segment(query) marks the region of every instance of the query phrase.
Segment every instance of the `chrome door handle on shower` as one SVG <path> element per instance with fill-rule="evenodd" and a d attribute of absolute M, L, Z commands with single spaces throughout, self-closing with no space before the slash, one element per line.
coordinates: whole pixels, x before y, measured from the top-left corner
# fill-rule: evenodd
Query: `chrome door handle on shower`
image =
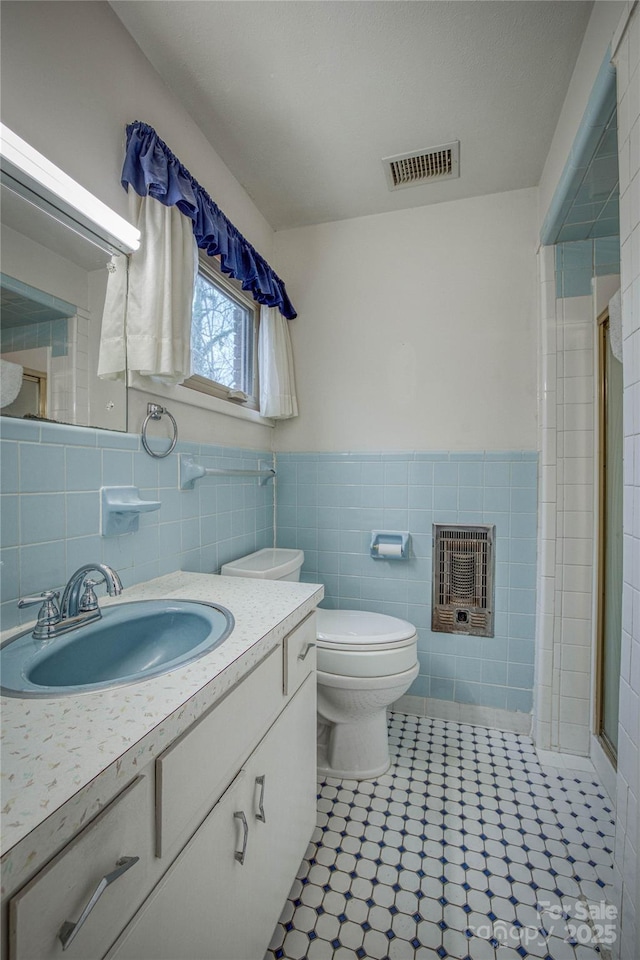
<path fill-rule="evenodd" d="M 247 820 L 244 811 L 237 811 L 233 813 L 234 819 L 238 819 L 241 821 L 243 829 L 243 842 L 241 851 L 235 851 L 234 856 L 237 861 L 241 864 L 244 864 L 246 854 L 248 839 L 248 832 L 249 830 Z"/>

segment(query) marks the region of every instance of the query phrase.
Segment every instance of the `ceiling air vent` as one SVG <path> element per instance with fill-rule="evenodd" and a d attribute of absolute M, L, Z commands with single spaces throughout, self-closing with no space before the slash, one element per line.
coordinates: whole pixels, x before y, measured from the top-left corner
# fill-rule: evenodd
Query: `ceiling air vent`
<path fill-rule="evenodd" d="M 459 177 L 459 141 L 455 141 L 448 144 L 383 159 L 389 190 L 395 190 L 437 180 L 451 179 Z"/>

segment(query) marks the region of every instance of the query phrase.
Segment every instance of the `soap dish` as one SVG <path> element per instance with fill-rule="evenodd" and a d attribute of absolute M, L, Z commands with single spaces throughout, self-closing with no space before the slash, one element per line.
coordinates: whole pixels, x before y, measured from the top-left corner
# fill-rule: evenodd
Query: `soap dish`
<path fill-rule="evenodd" d="M 161 501 L 141 500 L 138 488 L 133 486 L 122 486 L 118 487 L 101 487 L 101 536 L 110 537 L 137 531 L 139 527 L 139 517 L 141 513 L 156 511 L 161 508 Z"/>

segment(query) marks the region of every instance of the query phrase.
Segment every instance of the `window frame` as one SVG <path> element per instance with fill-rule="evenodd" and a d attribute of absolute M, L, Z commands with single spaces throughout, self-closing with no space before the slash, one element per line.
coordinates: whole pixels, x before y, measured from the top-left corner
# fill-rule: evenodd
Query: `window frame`
<path fill-rule="evenodd" d="M 228 297 L 250 312 L 253 320 L 252 325 L 253 329 L 251 357 L 252 393 L 247 400 L 231 397 L 232 389 L 218 382 L 194 373 L 183 381 L 182 387 L 213 397 L 242 408 L 259 412 L 258 340 L 260 316 L 260 305 L 242 289 L 240 282 L 223 273 L 219 263 L 219 257 L 210 257 L 203 251 L 198 251 L 198 259 L 197 276 L 201 276 Z"/>

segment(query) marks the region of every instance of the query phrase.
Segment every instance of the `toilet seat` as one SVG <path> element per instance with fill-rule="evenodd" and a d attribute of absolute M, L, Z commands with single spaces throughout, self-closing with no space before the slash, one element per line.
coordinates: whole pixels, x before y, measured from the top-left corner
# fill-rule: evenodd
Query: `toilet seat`
<path fill-rule="evenodd" d="M 367 611 L 317 609 L 317 664 L 319 673 L 350 678 L 382 678 L 404 673 L 414 667 L 417 661 L 417 637 L 415 627 L 406 621 L 396 618 Z"/>
<path fill-rule="evenodd" d="M 317 608 L 317 637 L 320 644 L 327 645 L 340 645 L 358 649 L 363 646 L 383 649 L 409 639 L 416 635 L 415 626 L 407 621 L 386 615 L 369 611 L 324 609 Z"/>

